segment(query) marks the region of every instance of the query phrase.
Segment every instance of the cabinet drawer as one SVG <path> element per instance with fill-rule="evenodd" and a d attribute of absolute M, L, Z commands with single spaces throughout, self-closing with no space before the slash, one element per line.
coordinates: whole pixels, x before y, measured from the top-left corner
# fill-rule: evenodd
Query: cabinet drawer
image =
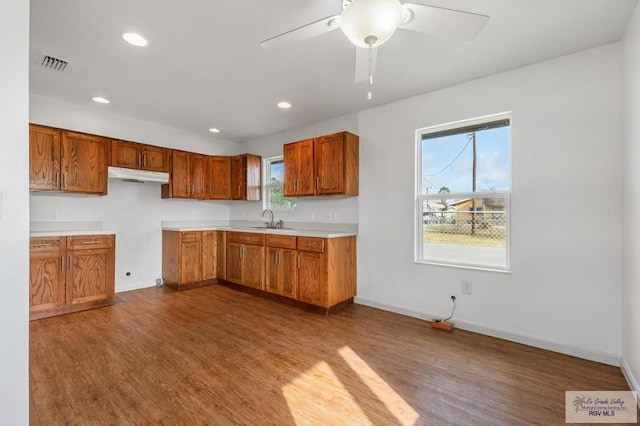
<path fill-rule="evenodd" d="M 110 248 L 114 247 L 114 242 L 115 240 L 114 235 L 83 235 L 79 236 L 73 236 L 67 237 L 67 246 L 68 250 L 96 249 L 101 248 Z"/>
<path fill-rule="evenodd" d="M 30 237 L 30 253 L 40 252 L 57 251 L 66 249 L 66 237 L 52 236 L 54 237 Z"/>
<path fill-rule="evenodd" d="M 188 232 L 181 232 L 181 242 L 185 243 L 192 242 L 199 242 L 201 239 L 201 232 L 197 231 L 190 231 Z"/>
<path fill-rule="evenodd" d="M 323 238 L 313 237 L 297 237 L 297 249 L 299 250 L 306 251 L 319 252 L 321 253 L 325 251 L 325 244 Z"/>
<path fill-rule="evenodd" d="M 233 242 L 254 245 L 264 245 L 265 241 L 265 235 L 256 233 L 229 232 L 227 238 L 228 242 Z"/>
<path fill-rule="evenodd" d="M 296 249 L 296 245 L 297 241 L 295 236 L 277 235 L 266 235 L 266 245 L 270 247 L 292 249 Z"/>

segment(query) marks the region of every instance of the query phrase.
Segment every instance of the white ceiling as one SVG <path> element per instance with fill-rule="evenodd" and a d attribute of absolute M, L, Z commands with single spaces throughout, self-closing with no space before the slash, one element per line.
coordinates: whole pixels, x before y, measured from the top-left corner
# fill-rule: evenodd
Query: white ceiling
<path fill-rule="evenodd" d="M 223 130 L 215 137 L 240 142 L 325 120 L 514 68 L 619 40 L 638 0 L 411 0 L 419 3 L 488 15 L 492 19 L 473 42 L 453 41 L 400 30 L 379 51 L 372 102 L 366 101 L 367 83 L 353 83 L 354 49 L 339 29 L 292 47 L 274 51 L 262 49 L 259 44 L 262 40 L 341 11 L 341 0 L 182 0 L 31 0 L 31 28 L 30 89 L 33 93 L 187 130 L 207 136 L 210 126 Z M 66 71 L 57 72 L 40 67 L 41 52 L 71 61 Z M 119 37 L 126 31 L 137 31 L 149 39 L 148 48 L 134 48 Z M 89 98 L 99 95 L 111 99 L 110 105 L 95 105 Z M 279 110 L 274 104 L 283 99 L 289 100 L 294 107 L 287 111 Z"/>

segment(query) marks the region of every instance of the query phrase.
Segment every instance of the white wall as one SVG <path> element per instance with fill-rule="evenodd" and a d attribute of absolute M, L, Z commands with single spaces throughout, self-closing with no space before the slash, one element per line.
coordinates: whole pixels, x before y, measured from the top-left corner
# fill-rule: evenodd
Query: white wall
<path fill-rule="evenodd" d="M 623 370 L 636 391 L 640 391 L 640 226 L 638 222 L 638 211 L 640 211 L 640 133 L 640 82 L 637 78 L 640 74 L 640 8 L 636 6 L 636 10 L 628 26 L 623 42 L 623 178 L 623 193 L 622 226 L 624 230 L 622 239 L 623 247 L 622 290 L 623 315 L 622 322 L 622 350 L 621 355 Z"/>
<path fill-rule="evenodd" d="M 359 302 L 423 317 L 448 315 L 451 308 L 450 294 L 459 296 L 455 322 L 464 327 L 613 364 L 617 364 L 621 341 L 621 231 L 619 217 L 621 202 L 621 85 L 620 44 L 613 44 L 492 76 L 359 113 L 360 163 L 358 286 Z M 414 233 L 415 130 L 419 128 L 512 110 L 512 193 L 511 274 L 487 272 L 417 264 L 413 263 Z M 473 295 L 461 295 L 461 280 L 470 280 L 473 285 Z M 639 359 L 637 338 L 635 358 Z"/>
<path fill-rule="evenodd" d="M 56 210 L 57 222 L 85 222 L 102 221 L 105 229 L 116 231 L 116 292 L 155 285 L 155 279 L 161 277 L 161 221 L 166 220 L 229 220 L 229 201 L 168 200 L 160 198 L 160 185 L 151 183 L 139 184 L 109 180 L 108 185 L 108 195 L 100 197 L 76 194 L 32 193 L 30 197 L 31 214 L 29 219 L 33 222 L 51 222 L 51 211 Z M 32 94 L 30 106 L 30 121 L 37 123 L 161 146 L 178 148 L 206 154 L 238 154 L 238 144 L 218 139 L 203 137 L 172 128 L 109 113 L 102 105 L 79 106 Z M 128 261 L 128 255 L 132 256 L 133 261 Z M 126 277 L 126 272 L 130 272 L 132 276 Z"/>
<path fill-rule="evenodd" d="M 28 287 L 29 283 L 28 218 L 28 73 L 29 3 L 21 0 L 3 0 L 0 16 L 0 50 L 3 60 L 0 90 L 2 97 L 0 104 L 0 198 L 0 264 L 3 276 L 0 297 L 0 341 L 2 345 L 0 352 L 0 425 L 27 425 L 29 417 L 28 374 Z"/>
<path fill-rule="evenodd" d="M 281 219 L 285 221 L 285 227 L 287 222 L 350 223 L 358 223 L 358 197 L 339 197 L 333 196 L 331 197 L 299 197 L 296 209 L 287 211 L 276 211 L 274 215 L 276 221 Z M 283 145 L 287 143 L 343 131 L 349 131 L 358 135 L 358 124 L 356 115 L 350 115 L 323 122 L 246 142 L 242 146 L 241 150 L 259 155 L 264 158 L 283 155 Z M 231 217 L 240 220 L 261 220 L 261 214 L 264 206 L 262 202 L 258 203 L 236 203 L 231 206 Z M 327 218 L 328 213 L 335 213 L 336 220 L 331 220 Z"/>

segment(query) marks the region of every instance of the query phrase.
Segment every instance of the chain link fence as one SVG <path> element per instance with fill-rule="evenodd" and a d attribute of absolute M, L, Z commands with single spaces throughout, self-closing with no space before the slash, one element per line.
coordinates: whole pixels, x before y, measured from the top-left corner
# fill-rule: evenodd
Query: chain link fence
<path fill-rule="evenodd" d="M 423 212 L 423 225 L 424 243 L 442 243 L 505 247 L 506 243 L 506 211 L 484 211 L 460 210 L 436 211 L 428 210 Z"/>

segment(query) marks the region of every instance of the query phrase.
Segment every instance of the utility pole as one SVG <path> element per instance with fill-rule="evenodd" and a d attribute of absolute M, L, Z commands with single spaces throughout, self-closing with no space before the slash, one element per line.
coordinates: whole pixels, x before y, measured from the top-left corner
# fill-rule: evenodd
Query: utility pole
<path fill-rule="evenodd" d="M 473 144 L 473 158 L 472 181 L 472 190 L 473 194 L 472 203 L 471 226 L 471 234 L 475 236 L 476 222 L 476 214 L 477 216 L 475 195 L 476 189 L 476 181 L 477 159 L 476 134 L 475 131 L 470 134 Z"/>

